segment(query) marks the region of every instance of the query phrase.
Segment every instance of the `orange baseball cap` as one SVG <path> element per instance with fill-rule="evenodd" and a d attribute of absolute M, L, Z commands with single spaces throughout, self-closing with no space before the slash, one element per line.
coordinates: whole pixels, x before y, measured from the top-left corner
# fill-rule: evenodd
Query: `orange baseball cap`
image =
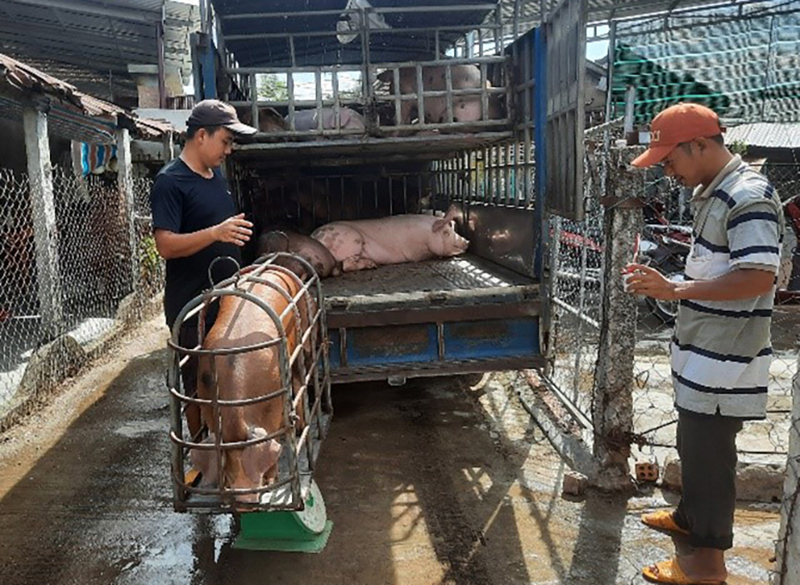
<path fill-rule="evenodd" d="M 709 138 L 723 133 L 724 129 L 720 124 L 718 115 L 710 109 L 702 105 L 691 103 L 680 103 L 664 109 L 653 119 L 650 125 L 650 144 L 648 149 L 638 157 L 631 162 L 632 166 L 643 167 L 649 167 L 662 161 L 678 145 L 699 138 Z"/>

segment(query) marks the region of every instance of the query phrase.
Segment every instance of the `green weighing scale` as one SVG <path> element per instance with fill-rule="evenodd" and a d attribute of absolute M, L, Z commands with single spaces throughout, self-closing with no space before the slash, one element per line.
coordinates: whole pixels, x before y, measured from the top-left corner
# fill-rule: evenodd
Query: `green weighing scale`
<path fill-rule="evenodd" d="M 332 529 L 333 523 L 327 519 L 326 507 L 321 493 L 316 483 L 312 480 L 309 488 L 304 510 L 294 511 L 253 512 L 240 514 L 240 532 L 233 545 L 235 549 L 269 551 L 319 553 L 324 549 Z"/>

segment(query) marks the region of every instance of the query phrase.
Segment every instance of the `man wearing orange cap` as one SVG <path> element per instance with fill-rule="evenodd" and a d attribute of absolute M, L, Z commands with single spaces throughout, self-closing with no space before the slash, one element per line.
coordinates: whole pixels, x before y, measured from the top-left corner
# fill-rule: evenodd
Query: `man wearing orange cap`
<path fill-rule="evenodd" d="M 773 186 L 725 148 L 718 116 L 711 110 L 698 104 L 682 103 L 665 109 L 652 120 L 650 148 L 631 163 L 641 168 L 661 163 L 666 175 L 695 190 L 690 202 L 694 219 L 692 248 L 686 260 L 685 282 L 673 282 L 646 265 L 630 264 L 625 272 L 627 291 L 680 303 L 671 349 L 671 363 L 678 421 L 677 446 L 682 465 L 682 497 L 676 511 L 659 511 L 642 515 L 642 522 L 651 527 L 687 537 L 693 548 L 691 554 L 658 563 L 642 570 L 648 580 L 663 583 L 721 584 L 727 576 L 723 551 L 732 547 L 735 500 L 736 436 L 744 420 L 765 418 L 771 353 L 770 326 L 783 223 L 782 207 Z"/>

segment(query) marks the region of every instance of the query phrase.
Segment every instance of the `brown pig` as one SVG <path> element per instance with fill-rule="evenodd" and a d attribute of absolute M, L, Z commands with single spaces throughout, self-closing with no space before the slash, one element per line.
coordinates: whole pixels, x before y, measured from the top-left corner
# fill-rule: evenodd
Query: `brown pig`
<path fill-rule="evenodd" d="M 284 401 L 292 398 L 288 393 L 268 400 L 245 406 L 220 406 L 220 425 L 212 406 L 201 405 L 202 417 L 211 434 L 207 442 L 213 442 L 213 437 L 218 434 L 223 444 L 263 439 L 256 443 L 239 449 L 223 449 L 222 476 L 219 480 L 227 488 L 255 488 L 267 485 L 277 477 L 277 466 L 281 449 L 280 437 L 266 438 L 282 429 L 288 434 L 299 430 L 291 426 L 284 430 Z M 219 356 L 200 356 L 198 363 L 198 398 L 209 400 L 214 397 L 216 383 L 221 401 L 249 399 L 274 393 L 281 389 L 279 345 L 275 344 L 259 350 Z M 267 313 L 253 302 L 237 296 L 222 296 L 219 300 L 219 313 L 213 326 L 203 341 L 203 349 L 239 348 L 263 343 L 281 337 L 276 325 Z M 309 313 L 305 297 L 298 302 L 299 316 L 293 310 L 286 311 L 282 324 L 286 334 L 288 355 L 292 354 L 300 340 L 297 327 L 299 317 L 302 331 L 307 327 Z M 282 293 L 265 284 L 251 282 L 243 284 L 243 289 L 257 297 L 269 306 L 280 316 L 290 304 Z M 260 276 L 293 298 L 301 290 L 297 280 L 277 269 L 267 269 Z M 213 481 L 217 465 L 216 451 L 195 449 L 192 456 L 194 466 L 210 475 Z M 258 502 L 258 493 L 237 495 L 237 503 L 253 504 Z M 292 388 L 297 391 L 300 384 L 296 362 L 292 372 Z M 302 428 L 302 405 L 297 411 Z"/>

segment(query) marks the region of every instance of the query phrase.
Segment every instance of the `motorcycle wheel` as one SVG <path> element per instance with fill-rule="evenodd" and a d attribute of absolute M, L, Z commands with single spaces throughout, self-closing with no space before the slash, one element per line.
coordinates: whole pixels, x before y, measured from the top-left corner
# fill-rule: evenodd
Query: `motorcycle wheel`
<path fill-rule="evenodd" d="M 645 297 L 646 303 L 651 312 L 657 316 L 664 324 L 671 325 L 675 322 L 678 311 L 678 301 L 673 301 L 657 300 L 649 297 Z M 685 281 L 683 272 L 677 271 L 665 273 L 665 277 L 669 280 L 675 282 L 681 282 Z"/>

